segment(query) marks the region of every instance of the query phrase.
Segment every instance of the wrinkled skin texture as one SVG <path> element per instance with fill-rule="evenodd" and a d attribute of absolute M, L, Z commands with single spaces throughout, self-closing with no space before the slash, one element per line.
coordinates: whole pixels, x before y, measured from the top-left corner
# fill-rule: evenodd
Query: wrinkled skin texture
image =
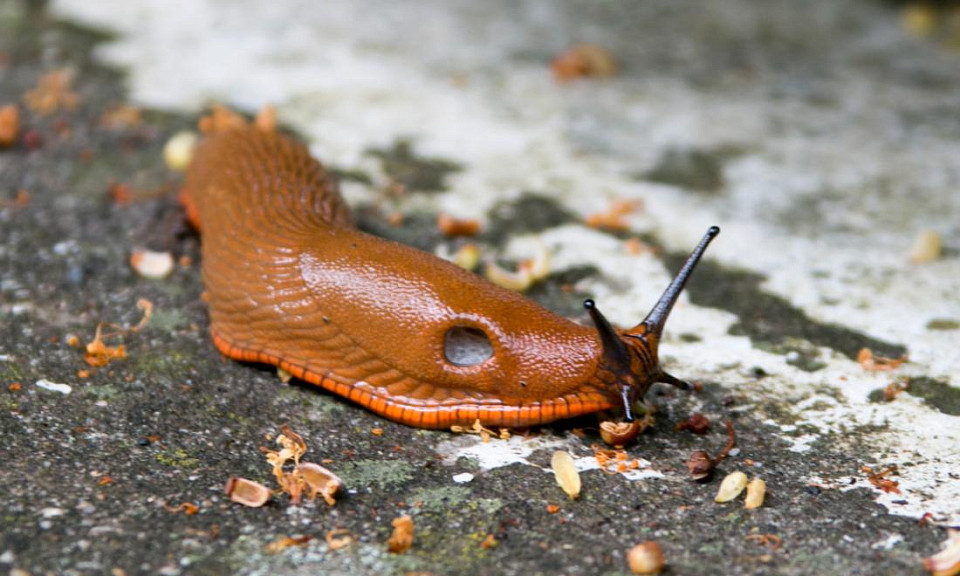
<path fill-rule="evenodd" d="M 348 398 L 389 419 L 417 427 L 442 428 L 479 422 L 492 426 L 529 426 L 621 406 L 626 388 L 631 401 L 643 395 L 657 375 L 655 334 L 647 343 L 643 324 L 619 337 L 631 352 L 628 362 L 610 361 L 596 329 L 569 321 L 512 292 L 502 289 L 435 256 L 357 231 L 333 180 L 302 144 L 275 132 L 244 126 L 207 135 L 196 151 L 181 196 L 190 220 L 202 233 L 203 275 L 208 294 L 213 342 L 222 353 L 234 359 L 274 364 L 307 381 Z M 444 336 L 453 327 L 479 328 L 492 343 L 493 356 L 478 365 L 459 366 L 446 359 Z"/>

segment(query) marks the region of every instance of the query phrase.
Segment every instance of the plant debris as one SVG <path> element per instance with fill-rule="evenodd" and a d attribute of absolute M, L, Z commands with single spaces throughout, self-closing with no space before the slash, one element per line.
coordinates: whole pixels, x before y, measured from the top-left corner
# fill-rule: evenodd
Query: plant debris
<path fill-rule="evenodd" d="M 594 451 L 594 456 L 601 470 L 611 475 L 620 473 L 624 473 L 630 470 L 634 470 L 639 468 L 639 460 L 635 459 L 631 460 L 625 451 L 621 450 L 616 450 L 604 449 L 596 445 L 590 446 Z M 611 464 L 615 464 L 615 468 L 610 468 Z"/>
<path fill-rule="evenodd" d="M 76 109 L 79 103 L 79 95 L 72 90 L 73 71 L 68 69 L 60 69 L 42 75 L 38 80 L 37 86 L 23 95 L 24 102 L 30 110 L 39 115 L 47 115 L 62 109 L 70 111 Z"/>
<path fill-rule="evenodd" d="M 746 488 L 745 509 L 755 509 L 761 507 L 765 499 L 766 487 L 765 481 L 760 478 L 755 478 L 747 484 Z"/>
<path fill-rule="evenodd" d="M 480 230 L 480 222 L 475 219 L 463 219 L 455 218 L 444 213 L 440 213 L 437 218 L 437 228 L 444 236 L 451 237 L 468 237 L 475 236 Z"/>
<path fill-rule="evenodd" d="M 451 261 L 463 269 L 470 271 L 474 270 L 478 265 L 480 257 L 480 252 L 479 248 L 476 244 L 470 243 L 471 244 L 466 244 L 457 250 L 452 256 Z"/>
<path fill-rule="evenodd" d="M 615 59 L 609 51 L 595 44 L 581 43 L 557 56 L 553 61 L 551 66 L 555 78 L 562 83 L 584 77 L 604 78 L 616 75 L 619 67 Z"/>
<path fill-rule="evenodd" d="M 661 547 L 655 541 L 645 541 L 639 543 L 630 550 L 627 555 L 628 565 L 632 573 L 639 574 L 656 574 L 661 572 L 665 565 L 665 558 Z"/>
<path fill-rule="evenodd" d="M 5 105 L 0 108 L 0 148 L 9 147 L 16 143 L 19 133 L 20 126 L 19 111 L 15 105 Z"/>
<path fill-rule="evenodd" d="M 165 163 L 170 169 L 178 172 L 182 172 L 186 170 L 191 162 L 194 151 L 198 142 L 198 135 L 194 132 L 185 130 L 175 133 L 165 144 L 163 150 L 163 155 Z"/>
<path fill-rule="evenodd" d="M 733 423 L 729 419 L 724 422 L 727 429 L 728 437 L 727 443 L 723 450 L 715 457 L 711 457 L 709 453 L 703 450 L 694 451 L 688 458 L 686 463 L 690 477 L 697 481 L 702 481 L 707 480 L 711 477 L 714 467 L 725 458 L 734 447 L 736 440 L 736 435 Z"/>
<path fill-rule="evenodd" d="M 887 478 L 889 475 L 898 473 L 898 467 L 894 464 L 886 467 L 876 472 L 873 471 L 871 467 L 865 465 L 860 469 L 868 475 L 868 479 L 871 484 L 877 488 L 887 493 L 891 493 L 900 494 L 901 492 L 896 481 Z"/>
<path fill-rule="evenodd" d="M 675 427 L 675 431 L 688 430 L 695 434 L 701 435 L 706 434 L 709 429 L 710 421 L 707 417 L 700 413 L 693 413 L 683 422 L 677 423 Z"/>
<path fill-rule="evenodd" d="M 297 535 L 299 536 L 284 537 L 266 544 L 264 549 L 267 554 L 277 554 L 291 547 L 298 546 L 306 546 L 313 538 L 313 536 L 307 535 Z"/>
<path fill-rule="evenodd" d="M 330 550 L 338 550 L 350 546 L 357 540 L 351 531 L 347 529 L 342 528 L 328 531 L 325 536 L 325 540 Z"/>
<path fill-rule="evenodd" d="M 307 499 L 314 500 L 321 495 L 330 507 L 336 503 L 334 496 L 343 486 L 342 480 L 329 470 L 317 464 L 307 462 L 301 463 L 300 459 L 308 449 L 302 437 L 294 432 L 286 425 L 282 425 L 276 443 L 282 447 L 279 451 L 262 448 L 268 462 L 273 468 L 273 473 L 281 490 L 289 495 L 292 504 L 299 505 L 306 491 Z"/>
<path fill-rule="evenodd" d="M 859 352 L 857 358 L 858 363 L 867 371 L 889 371 L 897 369 L 902 364 L 908 361 L 908 355 L 903 355 L 897 359 L 880 356 L 875 356 L 869 348 L 862 348 Z"/>
<path fill-rule="evenodd" d="M 917 237 L 911 250 L 910 261 L 915 264 L 920 264 L 932 262 L 940 258 L 942 254 L 942 238 L 940 234 L 932 230 L 923 230 Z"/>
<path fill-rule="evenodd" d="M 551 459 L 551 467 L 555 475 L 556 481 L 570 499 L 575 499 L 579 497 L 581 489 L 581 480 L 572 457 L 568 452 L 562 451 L 555 451 Z"/>
<path fill-rule="evenodd" d="M 250 507 L 260 507 L 266 504 L 270 500 L 272 493 L 270 489 L 260 483 L 242 478 L 236 477 L 230 477 L 226 483 L 225 492 L 231 501 Z"/>
<path fill-rule="evenodd" d="M 134 249 L 131 254 L 130 259 L 130 263 L 134 270 L 142 277 L 150 279 L 161 279 L 165 278 L 171 274 L 174 268 L 174 261 L 172 253 L 168 252 L 159 252 L 143 249 Z"/>
<path fill-rule="evenodd" d="M 761 534 L 757 533 L 745 536 L 746 540 L 758 543 L 758 544 L 768 546 L 775 550 L 780 548 L 782 544 L 781 538 L 775 534 Z"/>
<path fill-rule="evenodd" d="M 883 397 L 885 402 L 892 402 L 902 392 L 906 391 L 909 386 L 909 382 L 904 380 L 896 380 L 887 385 L 883 390 Z"/>
<path fill-rule="evenodd" d="M 511 435 L 508 428 L 501 428 L 496 432 L 483 426 L 478 418 L 470 428 L 457 425 L 450 426 L 450 431 L 454 433 L 471 434 L 476 434 L 480 435 L 484 443 L 488 443 L 492 437 L 496 437 L 502 440 L 508 440 Z"/>
<path fill-rule="evenodd" d="M 168 502 L 163 503 L 163 509 L 171 513 L 178 513 L 182 511 L 187 515 L 193 515 L 197 513 L 199 509 L 196 505 L 189 502 L 184 502 L 174 506 Z"/>
<path fill-rule="evenodd" d="M 142 111 L 140 108 L 123 103 L 110 106 L 100 117 L 99 124 L 103 128 L 111 130 L 119 130 L 131 128 L 139 126 L 142 122 Z"/>
<path fill-rule="evenodd" d="M 748 483 L 748 479 L 745 473 L 739 471 L 735 471 L 727 475 L 722 481 L 717 494 L 715 498 L 715 502 L 720 503 L 724 503 L 735 499 L 746 487 Z"/>
<path fill-rule="evenodd" d="M 143 315 L 139 323 L 133 327 L 125 328 L 101 322 L 97 327 L 94 340 L 86 344 L 84 360 L 92 367 L 102 367 L 117 359 L 121 359 L 126 356 L 125 345 L 108 346 L 103 342 L 107 338 L 123 335 L 127 333 L 137 333 L 146 326 L 152 316 L 153 304 L 149 300 L 141 298 L 137 303 L 137 307 L 143 311 Z M 103 329 L 106 325 L 117 331 L 104 334 Z"/>
<path fill-rule="evenodd" d="M 932 576 L 955 576 L 960 574 L 960 530 L 951 530 L 948 531 L 948 538 L 942 545 L 941 551 L 934 555 L 923 560 L 923 567 L 934 575 Z"/>
<path fill-rule="evenodd" d="M 600 423 L 600 435 L 602 440 L 607 444 L 614 447 L 621 448 L 635 441 L 641 430 L 641 420 L 634 420 L 630 422 L 604 421 Z"/>
<path fill-rule="evenodd" d="M 414 528 L 414 524 L 412 519 L 409 515 L 405 515 L 392 520 L 393 530 L 388 542 L 388 548 L 391 553 L 400 554 L 408 550 L 413 545 Z"/>
<path fill-rule="evenodd" d="M 629 229 L 629 224 L 626 219 L 626 216 L 639 210 L 642 208 L 642 204 L 639 200 L 627 199 L 617 199 L 610 204 L 606 211 L 593 214 L 587 217 L 585 221 L 586 225 L 593 228 L 617 231 L 624 231 Z"/>

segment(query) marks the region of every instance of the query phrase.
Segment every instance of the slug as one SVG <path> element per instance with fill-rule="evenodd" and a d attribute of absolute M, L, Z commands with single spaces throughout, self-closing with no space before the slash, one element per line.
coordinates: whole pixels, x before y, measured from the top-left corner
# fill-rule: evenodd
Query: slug
<path fill-rule="evenodd" d="M 486 426 L 526 427 L 614 408 L 622 409 L 627 420 L 632 420 L 631 408 L 655 381 L 689 387 L 659 368 L 657 350 L 664 324 L 681 290 L 718 228 L 711 227 L 648 316 L 633 329 L 615 330 L 590 299 L 583 303 L 595 327 L 582 326 L 439 258 L 410 247 L 363 233 L 356 229 L 334 179 L 300 142 L 274 131 L 247 126 L 231 126 L 206 135 L 196 149 L 180 194 L 189 220 L 202 236 L 202 269 L 209 307 L 212 341 L 221 353 L 233 359 L 275 365 L 301 379 L 344 397 L 388 419 L 415 427 L 442 428 L 479 422 Z"/>

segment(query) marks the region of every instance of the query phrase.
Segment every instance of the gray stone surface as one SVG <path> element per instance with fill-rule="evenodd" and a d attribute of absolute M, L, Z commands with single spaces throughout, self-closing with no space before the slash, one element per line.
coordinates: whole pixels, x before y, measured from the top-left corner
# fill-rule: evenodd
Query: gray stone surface
<path fill-rule="evenodd" d="M 935 42 L 903 35 L 892 6 L 867 2 L 565 3 L 332 3 L 323 11 L 279 3 L 270 17 L 200 2 L 154 13 L 139 3 L 54 4 L 59 13 L 118 28 L 119 38 L 66 22 L 37 4 L 0 0 L 0 104 L 18 101 L 44 71 L 72 67 L 80 108 L 40 118 L 21 106 L 24 129 L 40 135 L 41 144 L 0 150 L 0 455 L 0 568 L 42 574 L 156 573 L 169 574 L 627 574 L 625 551 L 644 538 L 661 543 L 672 574 L 923 574 L 920 559 L 936 551 L 946 524 L 957 525 L 957 358 L 957 232 L 959 58 Z M 567 449 L 586 467 L 597 436 L 593 418 L 543 427 L 508 442 L 400 427 L 304 384 L 283 385 L 272 370 L 223 360 L 209 342 L 199 267 L 199 239 L 185 229 L 173 197 L 179 178 L 164 167 L 160 151 L 170 134 L 193 125 L 201 103 L 213 98 L 254 109 L 268 100 L 340 172 L 363 228 L 431 250 L 456 248 L 433 230 L 440 210 L 485 219 L 484 250 L 508 258 L 523 253 L 515 237 L 535 233 L 553 251 L 555 274 L 530 294 L 550 308 L 577 317 L 581 298 L 595 295 L 624 324 L 648 306 L 705 222 L 726 228 L 672 319 L 664 351 L 671 371 L 704 384 L 696 395 L 656 390 L 657 422 L 628 452 L 645 464 L 633 477 L 585 470 L 582 499 L 569 502 L 546 471 L 552 449 Z M 309 459 L 326 459 L 349 489 L 336 505 L 291 506 L 283 495 L 259 510 L 227 502 L 222 486 L 232 474 L 271 484 L 270 469 L 259 450 L 284 422 L 306 437 Z M 559 86 L 548 76 L 549 59 L 578 40 L 602 43 L 623 61 L 619 79 Z M 128 357 L 82 378 L 83 353 L 67 344 L 69 334 L 89 342 L 99 321 L 135 325 L 139 297 L 152 300 L 156 311 L 146 330 L 123 337 Z M 647 209 L 629 222 L 659 255 L 627 259 L 617 235 L 587 230 L 575 223 L 620 196 L 643 199 Z M 736 423 L 738 449 L 709 484 L 688 481 L 683 461 L 693 449 L 720 450 L 725 417 Z M 758 511 L 712 501 L 722 474 L 738 469 L 767 480 L 768 500 Z M 141 280 L 128 266 L 129 251 L 138 245 L 172 251 L 193 261 L 162 281 Z M 899 263 L 917 230 L 939 229 L 948 246 L 943 260 L 926 269 Z M 908 350 L 915 363 L 894 374 L 864 373 L 852 359 L 863 345 L 892 356 Z M 128 97 L 151 107 L 140 126 L 113 130 L 99 123 L 104 111 Z M 416 544 L 403 556 L 386 553 L 391 520 L 403 513 L 415 518 Z M 870 485 L 860 467 L 899 463 L 902 494 L 883 494 Z M 703 412 L 715 423 L 705 437 L 673 429 L 692 412 Z M 343 550 L 329 550 L 323 535 L 335 528 L 349 528 L 358 542 Z M 269 555 L 266 544 L 294 534 L 313 537 L 306 545 Z M 888 405 L 878 391 L 896 378 L 908 379 L 908 392 Z M 409 196 L 392 205 L 380 192 L 394 180 L 410 185 Z M 129 205 L 115 204 L 108 191 L 117 182 L 140 192 Z M 384 221 L 393 207 L 409 215 L 400 228 Z M 29 206 L 9 206 L 17 189 L 30 191 Z M 761 533 L 780 537 L 775 549 L 750 538 Z M 198 506 L 196 515 L 169 511 L 185 501 Z M 69 385 L 68 394 L 38 384 L 40 380 Z M 917 522 L 928 509 L 942 526 Z M 164 65 L 176 60 L 183 80 Z M 104 67 L 102 58 L 131 68 Z"/>

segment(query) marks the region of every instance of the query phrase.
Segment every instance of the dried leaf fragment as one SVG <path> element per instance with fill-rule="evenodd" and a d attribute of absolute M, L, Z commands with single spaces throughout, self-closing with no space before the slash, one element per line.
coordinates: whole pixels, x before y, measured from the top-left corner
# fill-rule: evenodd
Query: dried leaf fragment
<path fill-rule="evenodd" d="M 409 515 L 405 515 L 392 520 L 393 530 L 388 542 L 388 548 L 391 553 L 399 554 L 408 550 L 413 545 L 414 528 L 414 524 L 412 519 Z"/>
<path fill-rule="evenodd" d="M 341 528 L 328 531 L 325 536 L 326 542 L 330 550 L 338 550 L 349 546 L 355 542 L 356 538 L 350 530 Z"/>
<path fill-rule="evenodd" d="M 642 207 L 642 203 L 638 200 L 626 199 L 617 199 L 610 204 L 606 211 L 593 214 L 587 217 L 585 222 L 588 227 L 618 231 L 628 230 L 629 226 L 625 216 L 638 210 Z"/>
<path fill-rule="evenodd" d="M 485 264 L 484 275 L 491 282 L 503 288 L 518 292 L 525 292 L 533 284 L 534 280 L 533 276 L 528 269 L 521 267 L 515 272 L 511 272 L 501 267 L 491 260 Z"/>
<path fill-rule="evenodd" d="M 480 222 L 475 219 L 465 219 L 455 218 L 445 213 L 440 213 L 437 218 L 437 226 L 439 231 L 447 237 L 466 237 L 475 236 L 480 230 Z"/>
<path fill-rule="evenodd" d="M 102 332 L 104 326 L 113 326 L 102 322 L 97 327 L 94 340 L 86 345 L 85 360 L 89 365 L 96 367 L 102 367 L 114 360 L 126 357 L 124 345 L 114 347 L 107 346 L 104 342 L 105 338 L 122 335 L 129 332 L 137 332 L 146 326 L 152 316 L 153 304 L 149 300 L 142 298 L 137 303 L 137 307 L 143 311 L 143 316 L 136 326 L 125 328 L 117 328 L 116 332 L 106 334 Z"/>
<path fill-rule="evenodd" d="M 454 425 L 450 427 L 451 432 L 455 433 L 474 434 L 480 435 L 483 442 L 488 443 L 491 437 L 497 436 L 498 434 L 492 430 L 484 427 L 478 418 L 470 428 L 462 426 Z M 509 439 L 509 432 L 505 429 L 501 429 L 499 435 L 499 439 Z"/>
<path fill-rule="evenodd" d="M 229 478 L 225 487 L 225 492 L 231 501 L 250 507 L 260 507 L 270 500 L 272 493 L 270 489 L 263 485 L 257 482 L 238 477 L 233 476 Z"/>
<path fill-rule="evenodd" d="M 142 112 L 140 108 L 123 103 L 110 106 L 101 116 L 99 122 L 100 126 L 107 129 L 114 130 L 124 129 L 139 126 L 142 121 Z"/>
<path fill-rule="evenodd" d="M 574 499 L 578 498 L 581 490 L 581 480 L 572 457 L 567 451 L 555 451 L 552 456 L 551 461 L 551 467 L 555 475 L 556 481 L 569 498 Z"/>
<path fill-rule="evenodd" d="M 923 559 L 923 567 L 935 576 L 955 576 L 960 574 L 960 530 L 949 530 L 948 534 L 948 538 L 942 545 L 942 550 L 933 556 Z"/>
<path fill-rule="evenodd" d="M 615 75 L 618 70 L 618 64 L 609 51 L 595 44 L 583 43 L 577 45 L 556 57 L 551 65 L 554 76 L 558 81 L 564 82 L 583 77 L 590 77 L 603 78 Z"/>
<path fill-rule="evenodd" d="M 692 413 L 684 422 L 678 423 L 675 427 L 675 431 L 689 430 L 695 434 L 702 435 L 706 433 L 709 430 L 710 422 L 709 418 L 700 413 Z"/>
<path fill-rule="evenodd" d="M 738 471 L 728 474 L 722 481 L 718 493 L 715 498 L 715 502 L 720 503 L 724 503 L 732 500 L 739 496 L 748 483 L 748 479 L 745 473 Z"/>
<path fill-rule="evenodd" d="M 265 552 L 268 554 L 277 554 L 291 547 L 298 546 L 305 546 L 314 538 L 309 535 L 297 535 L 299 536 L 288 537 L 284 537 L 269 543 L 265 547 Z"/>
<path fill-rule="evenodd" d="M 899 494 L 901 493 L 897 482 L 886 477 L 898 472 L 898 468 L 895 464 L 886 467 L 875 473 L 871 467 L 863 466 L 862 471 L 868 474 L 868 480 L 872 485 L 885 492 Z"/>
<path fill-rule="evenodd" d="M 665 558 L 661 548 L 655 541 L 645 541 L 639 543 L 630 550 L 627 555 L 627 559 L 630 570 L 636 574 L 656 574 L 661 572 L 665 565 Z"/>
<path fill-rule="evenodd" d="M 746 488 L 745 509 L 755 509 L 761 507 L 764 501 L 766 488 L 764 480 L 760 478 L 755 478 L 747 484 Z"/>
<path fill-rule="evenodd" d="M 16 141 L 19 133 L 20 125 L 19 113 L 18 108 L 14 105 L 5 105 L 0 108 L 0 148 L 12 146 Z"/>
<path fill-rule="evenodd" d="M 79 96 L 72 90 L 73 72 L 67 68 L 50 72 L 41 76 L 35 88 L 25 93 L 23 97 L 24 103 L 34 112 L 39 115 L 46 115 L 62 109 L 71 110 L 75 109 L 79 103 Z"/>
<path fill-rule="evenodd" d="M 869 348 L 862 348 L 858 353 L 857 360 L 864 370 L 871 371 L 889 371 L 897 369 L 902 364 L 908 361 L 908 356 L 904 355 L 897 359 L 880 356 L 875 356 Z"/>

